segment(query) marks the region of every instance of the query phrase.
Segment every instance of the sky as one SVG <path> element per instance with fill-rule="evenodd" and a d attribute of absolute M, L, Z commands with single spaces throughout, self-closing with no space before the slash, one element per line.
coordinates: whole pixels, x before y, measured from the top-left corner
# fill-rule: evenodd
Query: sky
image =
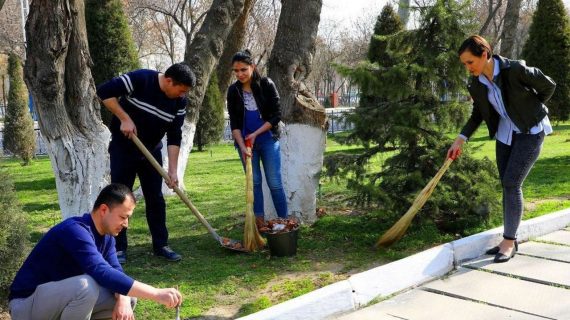
<path fill-rule="evenodd" d="M 322 16 L 324 19 L 328 19 L 342 23 L 346 23 L 365 12 L 374 13 L 375 17 L 379 14 L 382 8 L 387 2 L 387 0 L 323 0 L 322 12 Z"/>
<path fill-rule="evenodd" d="M 351 19 L 354 19 L 364 14 L 373 14 L 375 18 L 380 12 L 382 8 L 389 0 L 323 0 L 322 13 L 321 17 L 323 22 L 332 21 L 349 28 Z M 563 0 L 566 7 L 570 9 L 570 0 Z"/>

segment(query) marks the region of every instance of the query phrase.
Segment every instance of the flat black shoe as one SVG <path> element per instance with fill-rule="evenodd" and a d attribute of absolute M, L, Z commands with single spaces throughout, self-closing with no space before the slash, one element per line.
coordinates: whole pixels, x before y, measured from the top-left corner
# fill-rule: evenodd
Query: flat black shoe
<path fill-rule="evenodd" d="M 500 252 L 500 247 L 498 246 L 496 246 L 492 248 L 487 250 L 485 253 L 489 255 L 494 255 Z M 515 248 L 514 250 L 518 252 L 518 241 L 515 241 L 514 244 Z"/>
<path fill-rule="evenodd" d="M 512 258 L 514 257 L 517 251 L 516 248 L 513 248 L 513 249 L 510 256 L 500 253 L 497 253 L 494 258 L 494 262 L 497 263 L 503 263 L 507 262 Z"/>
<path fill-rule="evenodd" d="M 493 255 L 499 253 L 500 249 L 499 246 L 496 246 L 492 248 L 487 250 L 485 253 L 489 255 Z"/>

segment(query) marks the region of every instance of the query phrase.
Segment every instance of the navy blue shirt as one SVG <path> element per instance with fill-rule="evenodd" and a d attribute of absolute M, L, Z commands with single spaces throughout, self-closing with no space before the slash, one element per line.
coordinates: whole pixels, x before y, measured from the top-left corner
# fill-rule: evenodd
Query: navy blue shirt
<path fill-rule="evenodd" d="M 53 281 L 57 281 L 84 274 L 91 276 L 99 285 L 108 289 L 112 292 L 127 295 L 135 281 L 126 275 L 117 260 L 114 237 L 110 235 L 100 235 L 96 229 L 90 213 L 86 213 L 82 216 L 68 218 L 51 229 L 42 237 L 23 264 L 10 287 L 9 300 L 17 298 L 25 298 L 31 295 L 39 285 Z"/>
<path fill-rule="evenodd" d="M 100 85 L 97 89 L 97 94 L 102 101 L 114 97 L 119 98 L 119 103 L 135 124 L 139 138 L 148 149 L 152 151 L 162 147 L 161 141 L 165 134 L 167 135 L 167 144 L 180 146 L 182 133 L 181 128 L 183 124 L 186 111 L 186 98 L 169 99 L 159 87 L 159 72 L 146 69 L 141 69 L 124 74 Z M 131 152 L 138 154 L 138 149 L 120 130 L 120 120 L 114 115 L 111 122 L 111 129 L 113 143 L 118 143 L 124 151 Z"/>

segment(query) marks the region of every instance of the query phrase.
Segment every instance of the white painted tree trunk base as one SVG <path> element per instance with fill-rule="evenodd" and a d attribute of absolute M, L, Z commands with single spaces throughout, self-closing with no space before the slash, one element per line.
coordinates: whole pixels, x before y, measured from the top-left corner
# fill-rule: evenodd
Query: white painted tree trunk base
<path fill-rule="evenodd" d="M 92 131 L 93 136 L 89 138 L 78 134 L 70 134 L 70 136 L 61 136 L 56 139 L 43 138 L 49 155 L 56 182 L 56 187 L 58 194 L 58 198 L 63 219 L 84 214 L 91 211 L 93 205 L 101 189 L 110 182 L 109 167 L 110 162 L 107 150 L 110 139 L 110 133 L 103 124 L 99 123 L 99 129 Z"/>
<path fill-rule="evenodd" d="M 309 125 L 301 124 L 289 124 L 282 127 L 280 140 L 282 173 L 283 182 L 288 205 L 288 210 L 290 217 L 294 217 L 305 223 L 312 223 L 316 221 L 316 191 L 318 190 L 319 176 L 322 169 L 324 153 L 326 145 L 326 131 Z M 263 176 L 263 185 L 265 216 L 266 219 L 272 219 L 277 217 L 269 189 Z"/>

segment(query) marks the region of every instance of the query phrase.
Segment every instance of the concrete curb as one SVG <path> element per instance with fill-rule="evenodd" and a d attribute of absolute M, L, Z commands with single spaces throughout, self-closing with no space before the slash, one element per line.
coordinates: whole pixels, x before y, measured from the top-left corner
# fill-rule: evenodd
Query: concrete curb
<path fill-rule="evenodd" d="M 301 296 L 239 319 L 246 320 L 293 319 L 324 319 L 331 316 L 352 311 L 364 306 L 377 297 L 384 297 L 422 284 L 444 275 L 452 270 L 461 263 L 481 256 L 485 250 L 497 244 L 502 238 L 503 226 L 496 228 L 429 249 L 397 261 L 353 275 L 349 279 L 332 284 Z M 525 241 L 563 228 L 570 224 L 570 208 L 522 222 L 519 228 L 518 241 Z"/>

